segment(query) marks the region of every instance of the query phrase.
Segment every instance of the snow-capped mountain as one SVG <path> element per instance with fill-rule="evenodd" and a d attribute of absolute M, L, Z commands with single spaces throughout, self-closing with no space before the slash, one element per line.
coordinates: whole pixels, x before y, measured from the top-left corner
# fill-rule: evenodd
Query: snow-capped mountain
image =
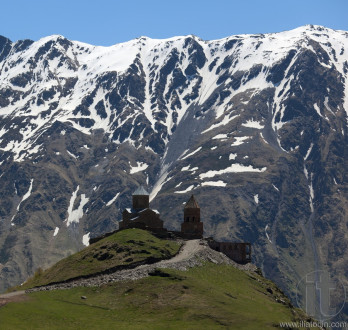
<path fill-rule="evenodd" d="M 178 228 L 182 217 L 182 206 L 191 193 L 195 194 L 201 206 L 206 235 L 222 239 L 249 241 L 253 244 L 254 262 L 288 292 L 304 274 L 321 267 L 330 269 L 333 276 L 343 276 L 347 285 L 347 274 L 344 265 L 347 258 L 347 198 L 348 33 L 317 26 L 305 26 L 294 30 L 274 34 L 240 35 L 207 42 L 195 36 L 176 37 L 164 40 L 156 40 L 145 37 L 109 47 L 99 47 L 68 40 L 61 36 L 51 36 L 35 42 L 28 40 L 13 42 L 0 36 L 0 290 L 21 281 L 38 267 L 46 267 L 66 255 L 82 247 L 89 237 L 117 228 L 123 209 L 129 205 L 132 191 L 141 183 L 150 189 L 153 206 L 159 210 L 168 228 Z"/>

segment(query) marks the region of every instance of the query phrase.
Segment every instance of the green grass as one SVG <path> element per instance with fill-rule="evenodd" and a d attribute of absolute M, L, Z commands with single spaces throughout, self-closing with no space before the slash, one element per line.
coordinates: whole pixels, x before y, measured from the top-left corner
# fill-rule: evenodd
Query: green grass
<path fill-rule="evenodd" d="M 237 329 L 274 329 L 280 322 L 304 320 L 306 316 L 299 310 L 292 307 L 287 299 L 273 283 L 254 273 L 246 273 L 228 265 L 217 265 L 207 262 L 204 266 L 192 268 L 185 272 L 166 269 L 162 269 L 147 278 L 135 281 L 118 282 L 97 288 L 76 288 L 68 290 L 47 291 L 28 294 L 29 300 L 25 302 L 11 303 L 0 308 L 1 329 L 159 329 L 218 329 L 222 328 Z M 284 303 L 280 303 L 275 300 L 283 299 Z M 84 301 L 80 296 L 87 296 Z"/>
<path fill-rule="evenodd" d="M 55 282 L 64 281 L 72 278 L 94 274 L 113 268 L 132 264 L 152 259 L 152 258 L 161 259 L 169 258 L 178 252 L 180 245 L 176 242 L 157 238 L 147 231 L 136 229 L 129 229 L 118 232 L 91 245 L 79 252 L 60 261 L 46 271 L 38 270 L 34 276 L 27 281 L 24 285 L 14 288 L 21 290 L 36 286 L 45 285 Z"/>

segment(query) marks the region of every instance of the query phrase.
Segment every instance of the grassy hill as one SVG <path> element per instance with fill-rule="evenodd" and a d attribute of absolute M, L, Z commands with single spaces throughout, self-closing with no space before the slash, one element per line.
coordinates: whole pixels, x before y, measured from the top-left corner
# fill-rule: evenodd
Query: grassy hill
<path fill-rule="evenodd" d="M 271 282 L 258 273 L 242 271 L 230 265 L 205 262 L 202 266 L 191 268 L 186 271 L 170 269 L 157 269 L 151 273 L 149 277 L 133 281 L 114 282 L 100 287 L 79 287 L 67 290 L 42 291 L 26 294 L 26 300 L 6 304 L 0 308 L 1 329 L 176 329 L 270 329 L 279 328 L 280 322 L 296 322 L 309 319 L 302 311 L 293 307 L 287 297 Z M 180 246 L 175 242 L 157 239 L 149 233 L 141 230 L 125 230 L 108 237 L 61 261 L 46 271 L 27 281 L 24 287 L 31 287 L 36 285 L 102 271 L 110 267 L 133 263 L 151 257 L 166 257 L 177 252 Z"/>
<path fill-rule="evenodd" d="M 12 303 L 0 308 L 1 329 L 188 329 L 220 329 L 224 328 L 237 329 L 274 329 L 281 322 L 306 320 L 304 313 L 292 307 L 287 298 L 282 295 L 273 283 L 256 274 L 248 274 L 231 266 L 207 263 L 203 266 L 190 269 L 186 272 L 166 269 L 153 273 L 153 276 L 136 281 L 118 282 L 101 287 L 89 288 L 83 287 L 67 290 L 45 291 L 32 293 L 28 295 L 30 299 L 26 302 Z M 83 295 L 88 299 L 80 299 Z"/>
<path fill-rule="evenodd" d="M 57 282 L 65 281 L 69 279 L 100 273 L 110 269 L 116 269 L 126 266 L 131 267 L 141 262 L 148 262 L 156 260 L 165 259 L 175 255 L 178 251 L 181 245 L 173 241 L 158 239 L 150 233 L 146 231 L 138 229 L 129 229 L 120 231 L 93 244 L 75 254 L 63 259 L 47 270 L 38 270 L 34 276 L 27 281 L 20 287 L 15 288 L 21 290 Z"/>

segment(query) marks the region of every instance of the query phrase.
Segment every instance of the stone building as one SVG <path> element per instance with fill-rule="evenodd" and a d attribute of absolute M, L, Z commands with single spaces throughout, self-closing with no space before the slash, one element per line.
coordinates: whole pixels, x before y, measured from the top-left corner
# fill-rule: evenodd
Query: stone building
<path fill-rule="evenodd" d="M 239 263 L 245 264 L 246 263 L 251 262 L 251 245 L 252 244 L 243 242 L 244 243 L 224 242 L 218 242 L 212 239 L 208 239 L 208 244 L 211 248 L 215 250 L 223 253 L 229 257 L 231 259 Z"/>
<path fill-rule="evenodd" d="M 133 193 L 132 198 L 132 208 L 128 208 L 123 211 L 122 216 L 122 220 L 119 224 L 119 229 L 133 228 L 137 228 L 146 229 L 154 231 L 166 231 L 163 227 L 163 222 L 160 218 L 159 212 L 155 210 L 150 209 L 149 204 L 149 193 L 141 186 Z"/>
<path fill-rule="evenodd" d="M 203 222 L 200 221 L 200 208 L 198 204 L 193 195 L 191 195 L 190 199 L 189 199 L 184 208 L 184 221 L 181 225 L 181 233 L 182 233 L 184 237 L 197 238 L 202 238 L 203 236 Z"/>

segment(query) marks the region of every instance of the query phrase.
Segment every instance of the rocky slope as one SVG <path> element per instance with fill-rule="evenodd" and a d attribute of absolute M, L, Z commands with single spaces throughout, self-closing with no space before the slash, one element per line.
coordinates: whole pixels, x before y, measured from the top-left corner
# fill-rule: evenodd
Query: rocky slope
<path fill-rule="evenodd" d="M 218 239 L 248 241 L 252 243 L 254 262 L 293 297 L 296 284 L 307 272 L 327 268 L 333 277 L 341 278 L 347 285 L 347 191 L 348 33 L 317 26 L 304 26 L 292 31 L 263 35 L 241 35 L 213 41 L 204 41 L 195 36 L 177 37 L 165 40 L 155 40 L 145 37 L 109 47 L 98 47 L 68 40 L 61 36 L 51 36 L 35 42 L 28 40 L 12 42 L 3 36 L 0 40 L 0 290 L 22 281 L 38 267 L 45 267 L 81 248 L 88 238 L 117 228 L 123 209 L 129 206 L 131 192 L 141 183 L 151 191 L 152 205 L 159 211 L 168 228 L 179 228 L 182 216 L 182 204 L 193 191 L 201 207 L 206 236 L 213 236 Z"/>

